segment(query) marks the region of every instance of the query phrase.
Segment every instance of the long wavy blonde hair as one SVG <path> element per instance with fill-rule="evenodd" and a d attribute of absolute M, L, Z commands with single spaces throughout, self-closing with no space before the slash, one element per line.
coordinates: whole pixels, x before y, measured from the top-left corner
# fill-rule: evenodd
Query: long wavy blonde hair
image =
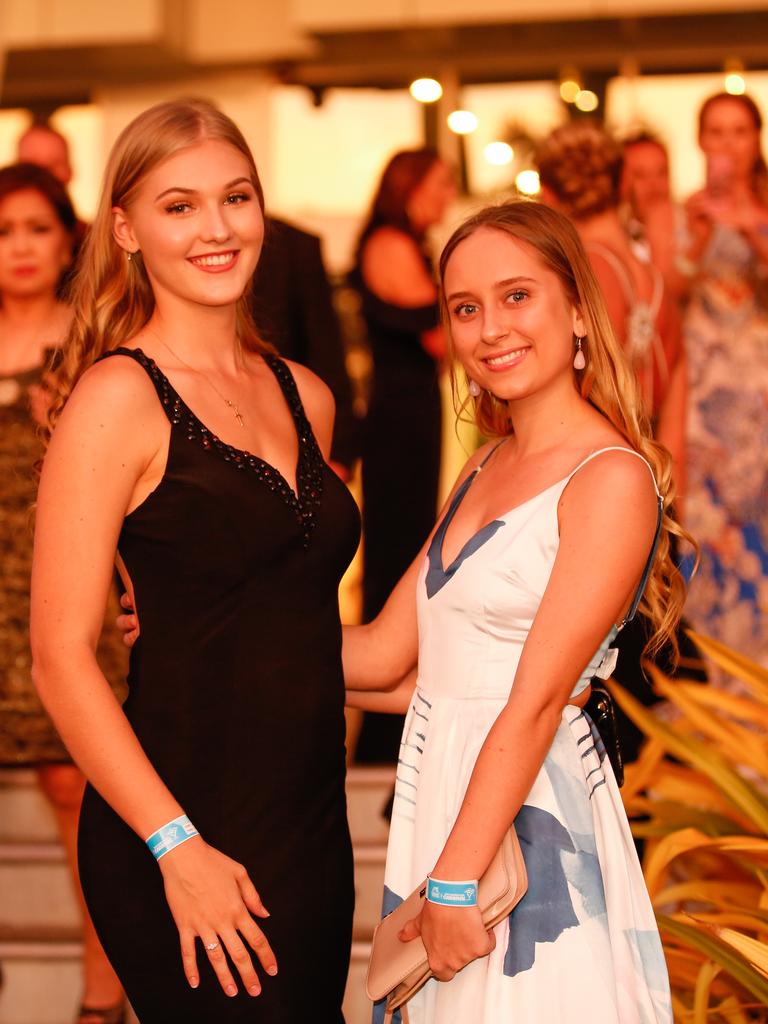
<path fill-rule="evenodd" d="M 184 99 L 158 104 L 140 114 L 121 132 L 109 156 L 96 215 L 87 235 L 69 296 L 74 312 L 71 328 L 63 347 L 49 419 L 51 430 L 78 379 L 103 353 L 125 343 L 144 327 L 154 312 L 155 300 L 140 252 L 132 255 L 131 261 L 113 237 L 113 207 L 129 209 L 147 175 L 162 162 L 186 148 L 206 140 L 218 140 L 230 144 L 246 158 L 250 169 L 250 177 L 263 214 L 263 193 L 255 162 L 245 139 L 233 121 L 207 100 Z M 244 348 L 261 353 L 273 350 L 259 338 L 246 298 L 242 296 L 237 307 L 237 337 Z"/>
<path fill-rule="evenodd" d="M 453 354 L 449 314 L 443 285 L 447 266 L 457 247 L 481 227 L 502 232 L 533 249 L 546 267 L 556 274 L 570 303 L 580 310 L 586 329 L 586 368 L 574 372 L 574 383 L 581 396 L 600 412 L 651 465 L 660 493 L 665 497 L 661 534 L 649 580 L 639 608 L 651 623 L 652 631 L 645 650 L 651 656 L 670 643 L 675 664 L 678 657 L 676 631 L 685 600 L 685 583 L 670 554 L 670 535 L 687 536 L 668 513 L 675 494 L 671 476 L 672 462 L 668 451 L 653 440 L 636 379 L 616 337 L 597 281 L 576 230 L 567 216 L 531 200 L 517 200 L 483 208 L 457 228 L 443 250 L 440 261 L 441 307 L 450 350 Z M 458 415 L 469 413 L 481 432 L 488 437 L 510 436 L 513 429 L 506 403 L 485 390 L 476 398 L 461 399 L 455 369 L 451 376 Z"/>

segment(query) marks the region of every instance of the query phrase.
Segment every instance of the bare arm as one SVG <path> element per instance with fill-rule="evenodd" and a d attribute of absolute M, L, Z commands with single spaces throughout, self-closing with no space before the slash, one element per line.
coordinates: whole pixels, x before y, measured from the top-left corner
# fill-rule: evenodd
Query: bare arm
<path fill-rule="evenodd" d="M 125 513 L 140 503 L 162 476 L 169 426 L 143 370 L 119 356 L 92 368 L 77 386 L 59 422 L 45 460 L 39 490 L 32 584 L 31 634 L 34 679 L 43 700 L 75 760 L 103 797 L 143 840 L 184 811 L 151 764 L 98 667 L 95 654 L 121 526 Z M 267 915 L 257 892 L 243 867 L 195 837 L 169 852 L 158 862 L 170 908 L 180 932 L 181 954 L 187 979 L 193 988 L 199 983 L 195 952 L 195 936 L 211 941 L 220 936 L 250 993 L 255 995 L 261 986 L 238 931 L 257 952 L 266 970 L 274 968 L 274 956 L 251 914 Z M 223 988 L 232 995 L 237 990 L 222 948 L 210 952 L 210 960 Z M 66 603 L 59 599 L 64 591 L 70 596 Z"/>
<path fill-rule="evenodd" d="M 370 623 L 360 626 L 344 626 L 343 658 L 345 682 L 348 691 L 389 691 L 398 686 L 416 665 L 418 650 L 416 610 L 416 590 L 417 580 L 433 536 L 434 529 L 414 560 L 391 594 L 379 615 Z M 489 442 L 472 455 L 462 470 L 438 518 L 439 523 L 458 489 L 466 478 L 480 463 L 496 442 Z M 357 702 L 350 706 L 361 707 Z"/>
<path fill-rule="evenodd" d="M 579 472 L 564 493 L 559 506 L 560 546 L 551 577 L 523 651 L 509 699 L 486 738 L 476 762 L 458 817 L 434 868 L 434 876 L 445 879 L 468 879 L 481 877 L 528 794 L 551 745 L 569 695 L 581 671 L 628 606 L 650 550 L 656 520 L 656 500 L 648 470 L 636 459 L 616 453 L 604 455 Z M 438 977 L 448 978 L 465 963 L 489 950 L 479 913 L 427 905 L 413 925 L 407 926 L 405 938 L 420 928 Z"/>
<path fill-rule="evenodd" d="M 368 287 L 383 301 L 408 309 L 428 306 L 437 301 L 438 295 L 436 284 L 428 271 L 421 253 L 414 239 L 396 228 L 384 227 L 374 232 L 365 245 L 362 258 L 362 272 Z M 446 349 L 444 333 L 440 324 L 422 333 L 421 340 L 424 349 L 437 361 L 444 358 Z"/>

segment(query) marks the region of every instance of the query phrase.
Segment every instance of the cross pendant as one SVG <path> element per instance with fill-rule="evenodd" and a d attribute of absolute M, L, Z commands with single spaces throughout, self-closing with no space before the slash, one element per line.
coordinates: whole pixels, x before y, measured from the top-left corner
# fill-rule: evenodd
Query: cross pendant
<path fill-rule="evenodd" d="M 242 415 L 239 409 L 234 402 L 226 399 L 228 405 L 232 410 L 240 426 L 244 428 L 244 420 Z"/>

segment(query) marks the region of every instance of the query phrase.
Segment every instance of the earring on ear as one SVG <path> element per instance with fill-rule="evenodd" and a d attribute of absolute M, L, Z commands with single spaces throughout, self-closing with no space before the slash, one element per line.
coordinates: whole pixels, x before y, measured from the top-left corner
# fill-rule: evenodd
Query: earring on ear
<path fill-rule="evenodd" d="M 129 263 L 132 262 L 133 258 L 133 253 L 129 251 L 127 253 L 127 260 Z"/>
<path fill-rule="evenodd" d="M 482 390 L 479 385 L 474 379 L 470 378 L 468 384 L 468 390 L 471 397 L 477 399 L 481 394 Z"/>
<path fill-rule="evenodd" d="M 586 361 L 584 353 L 582 350 L 582 342 L 586 340 L 586 336 L 576 338 L 576 352 L 573 361 L 573 367 L 577 370 L 583 370 L 586 365 Z"/>

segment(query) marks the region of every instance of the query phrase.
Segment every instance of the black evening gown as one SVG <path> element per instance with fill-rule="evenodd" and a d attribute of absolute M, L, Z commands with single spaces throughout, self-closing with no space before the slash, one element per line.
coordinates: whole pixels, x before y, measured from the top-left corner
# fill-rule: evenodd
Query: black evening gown
<path fill-rule="evenodd" d="M 362 472 L 363 500 L 363 617 L 366 622 L 374 619 L 428 537 L 436 520 L 441 450 L 441 403 L 437 364 L 423 347 L 420 336 L 440 323 L 438 303 L 412 308 L 400 307 L 384 301 L 367 288 L 359 267 L 350 279 L 359 292 L 374 366 L 370 400 L 363 433 Z M 396 762 L 403 726 L 402 716 L 365 713 L 355 755 L 361 763 Z M 431 266 L 425 256 L 425 264 L 431 275 Z"/>
<path fill-rule="evenodd" d="M 164 895 L 162 874 L 145 844 L 90 786 L 86 791 L 80 823 L 79 854 L 83 891 L 100 937 L 142 1024 L 251 1022 L 255 1024 L 342 1024 L 341 1007 L 349 959 L 354 892 L 351 844 L 346 817 L 344 692 L 337 587 L 359 541 L 359 514 L 347 490 L 322 459 L 289 369 L 276 356 L 265 357 L 285 396 L 298 432 L 297 496 L 279 472 L 259 458 L 220 442 L 190 411 L 155 364 L 139 350 L 117 349 L 147 370 L 172 425 L 167 466 L 161 483 L 124 522 L 118 546 L 134 585 L 142 634 L 133 649 L 125 712 L 150 760 L 207 842 L 245 865 L 272 917 L 260 923 L 277 956 L 280 971 L 274 979 L 261 972 L 263 994 L 225 996 L 198 941 L 201 986 L 192 991 L 183 975 L 178 933 Z"/>

